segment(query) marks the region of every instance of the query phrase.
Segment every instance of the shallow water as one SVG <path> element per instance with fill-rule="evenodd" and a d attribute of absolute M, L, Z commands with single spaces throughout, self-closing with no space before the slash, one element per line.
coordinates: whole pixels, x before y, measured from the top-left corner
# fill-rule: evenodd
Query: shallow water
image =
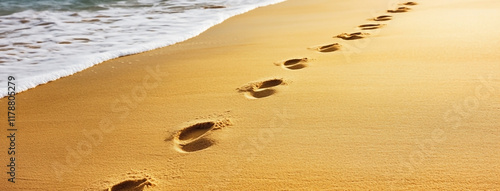
<path fill-rule="evenodd" d="M 195 36 L 232 16 L 243 13 L 258 7 L 280 2 L 285 0 L 134 0 L 1 0 L 0 5 L 0 84 L 6 84 L 7 76 L 15 76 L 18 92 L 70 75 L 107 60 L 117 57 L 146 51 L 180 42 Z M 6 96 L 7 88 L 0 88 L 0 97 Z M 211 6 L 223 6 L 223 8 L 206 8 Z"/>

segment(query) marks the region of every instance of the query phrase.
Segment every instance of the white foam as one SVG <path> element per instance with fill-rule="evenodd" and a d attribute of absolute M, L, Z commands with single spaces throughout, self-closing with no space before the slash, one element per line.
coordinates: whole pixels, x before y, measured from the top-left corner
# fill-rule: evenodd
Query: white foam
<path fill-rule="evenodd" d="M 14 76 L 16 80 L 16 92 L 20 92 L 75 73 L 107 60 L 123 56 L 142 52 L 174 44 L 188 39 L 198 35 L 209 28 L 233 16 L 238 15 L 259 7 L 281 2 L 286 0 L 230 0 L 208 1 L 214 5 L 223 5 L 227 8 L 219 9 L 203 9 L 203 5 L 207 5 L 206 0 L 196 0 L 187 2 L 180 0 L 165 2 L 160 0 L 140 0 L 141 3 L 155 4 L 151 7 L 137 7 L 113 6 L 106 10 L 94 12 L 82 11 L 76 15 L 72 12 L 26 11 L 0 17 L 0 84 L 6 85 L 0 88 L 0 97 L 7 96 L 7 76 Z"/>

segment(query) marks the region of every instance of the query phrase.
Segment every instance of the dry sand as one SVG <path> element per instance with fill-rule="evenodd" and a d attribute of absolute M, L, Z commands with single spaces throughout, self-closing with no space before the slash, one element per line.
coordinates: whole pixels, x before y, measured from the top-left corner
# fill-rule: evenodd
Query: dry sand
<path fill-rule="evenodd" d="M 2 172 L 0 190 L 102 190 L 107 188 L 141 190 L 457 190 L 500 190 L 500 53 L 500 2 L 492 0 L 421 0 L 408 11 L 398 8 L 398 1 L 379 0 L 373 1 L 290 0 L 283 3 L 265 7 L 234 17 L 194 38 L 175 45 L 144 53 L 111 60 L 86 70 L 17 95 L 18 116 L 16 184 L 7 182 L 8 174 Z M 367 20 L 385 14 L 392 15 L 392 20 L 380 21 Z M 4 137 L 0 142 L 5 151 L 9 141 Z M 6 152 L 1 152 L 2 165 L 7 163 Z M 347 38 L 332 38 L 343 33 Z M 6 106 L 6 99 L 1 99 L 0 105 Z"/>

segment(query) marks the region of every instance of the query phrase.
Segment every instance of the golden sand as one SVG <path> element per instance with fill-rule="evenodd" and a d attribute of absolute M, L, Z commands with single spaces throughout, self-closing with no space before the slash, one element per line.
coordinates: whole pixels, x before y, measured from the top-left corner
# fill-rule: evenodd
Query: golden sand
<path fill-rule="evenodd" d="M 17 183 L 7 183 L 8 174 L 2 173 L 1 190 L 187 190 L 500 190 L 500 34 L 500 2 L 492 0 L 479 1 L 465 0 L 416 1 L 416 5 L 384 0 L 370 1 L 290 0 L 283 3 L 260 8 L 232 18 L 194 38 L 168 47 L 108 61 L 78 73 L 17 95 L 18 135 Z M 345 32 L 347 38 L 331 38 Z M 1 145 L 8 145 L 7 140 L 2 138 Z M 6 99 L 1 99 L 0 104 L 6 106 Z M 8 157 L 1 152 L 2 161 Z"/>

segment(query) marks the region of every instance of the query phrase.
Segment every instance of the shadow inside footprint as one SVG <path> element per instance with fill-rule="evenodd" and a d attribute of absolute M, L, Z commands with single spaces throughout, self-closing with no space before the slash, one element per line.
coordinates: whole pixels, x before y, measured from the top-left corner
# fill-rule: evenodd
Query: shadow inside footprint
<path fill-rule="evenodd" d="M 362 24 L 364 25 L 359 25 L 358 27 L 363 30 L 371 30 L 380 28 L 386 25 L 382 24 Z"/>
<path fill-rule="evenodd" d="M 295 64 L 297 65 L 287 66 L 285 67 L 288 69 L 293 70 L 297 70 L 305 68 L 307 66 L 304 64 Z"/>
<path fill-rule="evenodd" d="M 313 50 L 324 53 L 329 52 L 333 52 L 339 50 L 343 46 L 338 43 L 335 43 L 331 44 L 319 46 L 316 46 L 308 48 L 306 49 Z M 335 36 L 334 38 L 336 38 Z"/>
<path fill-rule="evenodd" d="M 418 3 L 414 2 L 408 2 L 401 4 L 404 5 L 410 5 L 411 6 L 418 5 Z"/>
<path fill-rule="evenodd" d="M 292 70 L 296 70 L 304 68 L 307 66 L 306 64 L 308 60 L 307 58 L 303 58 L 299 59 L 291 59 L 286 61 L 282 64 L 284 68 Z"/>
<path fill-rule="evenodd" d="M 210 147 L 216 143 L 216 141 L 210 138 L 212 132 L 223 128 L 232 125 L 231 121 L 226 118 L 225 119 L 221 119 L 213 121 L 199 122 L 195 124 L 177 131 L 175 134 L 171 135 L 164 140 L 166 141 L 170 141 L 173 139 L 174 146 L 173 148 L 177 151 L 181 153 L 193 152 L 202 150 L 206 149 Z"/>
<path fill-rule="evenodd" d="M 202 137 L 214 128 L 215 124 L 215 123 L 210 121 L 210 122 L 197 123 L 197 124 L 191 126 L 181 130 L 176 137 L 177 141 L 179 145 L 186 145 Z"/>
<path fill-rule="evenodd" d="M 317 50 L 320 52 L 332 52 L 340 49 L 341 45 L 337 44 L 339 43 L 333 43 L 335 44 L 331 44 L 318 47 Z"/>
<path fill-rule="evenodd" d="M 388 15 L 383 15 L 379 16 L 371 20 L 378 21 L 384 21 L 391 20 L 392 18 L 392 16 Z"/>
<path fill-rule="evenodd" d="M 344 40 L 354 40 L 363 38 L 368 35 L 367 33 L 357 32 L 353 33 L 343 33 L 336 36 L 333 38 L 340 38 Z"/>
<path fill-rule="evenodd" d="M 272 80 L 267 80 L 260 83 L 261 84 L 256 87 L 259 89 L 269 88 L 272 87 L 277 86 L 283 84 L 283 79 L 270 79 Z"/>
<path fill-rule="evenodd" d="M 276 93 L 276 90 L 272 89 L 262 89 L 264 90 L 250 91 L 249 90 L 247 97 L 250 98 L 264 98 L 272 95 Z"/>
<path fill-rule="evenodd" d="M 300 59 L 291 59 L 284 62 L 285 67 L 286 66 L 289 66 L 297 64 L 303 61 L 307 61 L 307 58 L 304 58 Z"/>
<path fill-rule="evenodd" d="M 189 143 L 185 145 L 179 145 L 179 149 L 180 149 L 184 152 L 194 152 L 206 149 L 210 147 L 216 143 L 212 140 L 207 138 L 201 138 L 193 142 Z"/>
<path fill-rule="evenodd" d="M 392 13 L 399 13 L 406 12 L 412 9 L 408 8 L 409 7 L 398 7 L 397 9 L 393 10 L 387 10 L 387 12 Z"/>
<path fill-rule="evenodd" d="M 236 89 L 240 92 L 244 92 L 244 94 L 247 98 L 252 99 L 262 98 L 270 96 L 276 93 L 276 90 L 272 88 L 283 84 L 285 84 L 284 83 L 283 79 L 271 79 L 266 81 L 250 83 L 242 87 Z"/>
<path fill-rule="evenodd" d="M 110 191 L 143 191 L 146 186 L 152 186 L 152 183 L 146 178 L 142 178 L 144 179 L 131 180 L 127 180 L 117 184 L 113 186 L 109 189 L 106 190 Z"/>

